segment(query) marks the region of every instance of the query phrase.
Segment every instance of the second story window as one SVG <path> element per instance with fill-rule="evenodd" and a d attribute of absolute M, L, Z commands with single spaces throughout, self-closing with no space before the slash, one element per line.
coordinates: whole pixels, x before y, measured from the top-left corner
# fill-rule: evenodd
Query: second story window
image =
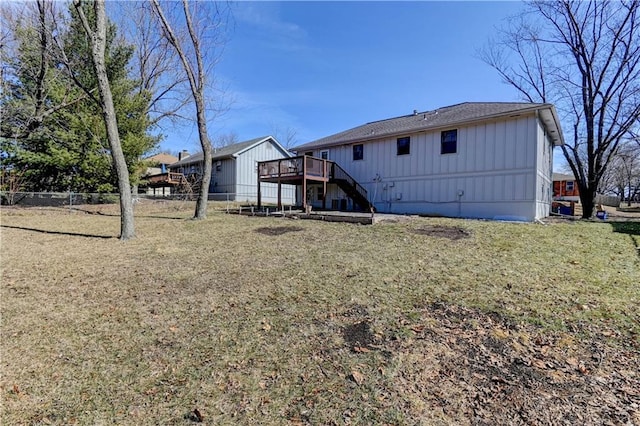
<path fill-rule="evenodd" d="M 452 130 L 444 131 L 441 134 L 441 154 L 449 154 L 457 152 L 457 129 Z"/>
<path fill-rule="evenodd" d="M 410 154 L 410 137 L 402 137 L 397 139 L 397 154 L 398 156 L 402 155 L 406 155 Z"/>
<path fill-rule="evenodd" d="M 362 160 L 363 160 L 363 144 L 355 144 L 357 145 L 353 145 L 353 161 Z"/>

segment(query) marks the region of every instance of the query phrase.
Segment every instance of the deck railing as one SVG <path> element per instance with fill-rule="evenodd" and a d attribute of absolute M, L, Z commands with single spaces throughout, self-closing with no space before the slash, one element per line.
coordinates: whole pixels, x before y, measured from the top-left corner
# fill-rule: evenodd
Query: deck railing
<path fill-rule="evenodd" d="M 258 162 L 258 175 L 259 180 L 266 180 L 270 182 L 281 181 L 307 180 L 308 179 L 327 182 L 336 182 L 347 194 L 352 199 L 365 210 L 369 208 L 370 204 L 368 200 L 367 190 L 361 185 L 342 168 L 336 163 L 330 160 L 322 159 L 304 155 L 299 157 L 285 158 L 262 162 Z"/>
<path fill-rule="evenodd" d="M 179 184 L 184 182 L 185 176 L 181 173 L 170 172 L 166 172 L 146 177 L 147 181 L 154 184 L 156 183 Z"/>
<path fill-rule="evenodd" d="M 260 178 L 286 178 L 302 176 L 306 173 L 307 176 L 321 177 L 328 177 L 325 165 L 328 161 L 307 156 L 300 156 L 298 157 L 286 158 L 263 162 L 258 162 L 258 172 Z"/>

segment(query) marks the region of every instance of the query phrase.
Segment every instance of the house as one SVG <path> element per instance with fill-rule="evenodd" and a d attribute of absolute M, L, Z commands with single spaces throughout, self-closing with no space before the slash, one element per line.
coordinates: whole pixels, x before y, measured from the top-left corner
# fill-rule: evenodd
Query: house
<path fill-rule="evenodd" d="M 209 188 L 209 199 L 218 200 L 232 200 L 250 203 L 257 202 L 257 162 L 291 157 L 292 155 L 273 136 L 265 136 L 215 149 L 212 155 L 212 175 Z M 174 163 L 169 166 L 170 172 L 183 175 L 190 183 L 192 190 L 196 192 L 201 176 L 203 168 L 203 153 L 197 153 Z M 278 198 L 278 188 L 276 184 L 265 184 L 261 187 L 263 200 L 269 203 L 275 203 Z M 291 205 L 295 203 L 295 186 L 285 185 L 281 190 L 281 199 L 284 204 Z"/>
<path fill-rule="evenodd" d="M 578 185 L 574 176 L 573 175 L 558 173 L 553 173 L 553 196 L 554 200 L 562 200 L 578 202 L 580 201 Z"/>
<path fill-rule="evenodd" d="M 145 159 L 145 162 L 148 166 L 141 176 L 142 181 L 140 187 L 147 195 L 158 196 L 168 196 L 172 194 L 172 186 L 165 182 L 161 182 L 157 180 L 153 181 L 150 177 L 165 174 L 167 173 L 169 165 L 179 160 L 179 158 L 166 153 L 160 153 Z"/>
<path fill-rule="evenodd" d="M 372 206 L 379 212 L 436 215 L 456 217 L 503 219 L 530 221 L 549 216 L 552 198 L 552 148 L 564 142 L 559 120 L 554 105 L 535 103 L 482 103 L 468 102 L 424 112 L 415 111 L 408 115 L 368 123 L 297 147 L 296 154 L 338 165 L 361 186 Z M 309 181 L 304 191 L 311 205 L 318 208 L 328 205 L 351 209 L 362 206 L 329 173 L 324 181 Z"/>

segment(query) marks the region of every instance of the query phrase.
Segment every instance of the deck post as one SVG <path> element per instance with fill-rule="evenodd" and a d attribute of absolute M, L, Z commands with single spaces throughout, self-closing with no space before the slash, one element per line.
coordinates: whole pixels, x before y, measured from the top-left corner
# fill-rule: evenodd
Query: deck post
<path fill-rule="evenodd" d="M 323 210 L 326 210 L 326 203 L 327 187 L 328 175 L 327 164 L 328 164 L 326 159 L 323 159 L 323 179 L 324 177 L 323 184 L 323 189 L 322 206 Z"/>
<path fill-rule="evenodd" d="M 278 160 L 278 180 L 277 185 L 278 183 L 277 192 L 277 206 L 278 210 L 282 210 L 282 200 L 281 202 L 282 197 L 281 178 L 281 161 L 283 160 Z"/>
<path fill-rule="evenodd" d="M 260 174 L 260 164 L 258 161 L 257 166 L 257 206 L 259 211 L 261 208 L 261 188 L 260 181 L 261 183 Z"/>
<path fill-rule="evenodd" d="M 302 166 L 303 171 L 302 184 L 302 205 L 303 211 L 307 212 L 307 180 L 306 159 L 306 155 L 304 155 L 302 159 L 303 167 Z"/>

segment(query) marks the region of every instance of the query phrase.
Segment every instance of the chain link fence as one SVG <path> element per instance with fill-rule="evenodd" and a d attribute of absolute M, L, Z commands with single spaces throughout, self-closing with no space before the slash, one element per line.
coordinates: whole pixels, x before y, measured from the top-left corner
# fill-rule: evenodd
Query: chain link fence
<path fill-rule="evenodd" d="M 2 205 L 7 205 L 27 207 L 67 207 L 97 204 L 119 204 L 119 193 L 87 193 L 65 192 L 18 192 L 0 191 L 0 200 Z M 208 194 L 208 200 L 222 202 L 229 206 L 252 205 L 256 203 L 256 188 L 247 185 L 246 191 L 238 192 L 217 192 Z M 192 193 L 154 194 L 140 193 L 134 196 L 134 200 L 193 201 L 197 199 L 198 194 Z M 294 190 L 283 191 L 283 200 L 288 200 L 284 203 L 290 206 L 295 199 Z M 262 200 L 268 204 L 276 199 L 273 196 L 274 200 Z"/>

